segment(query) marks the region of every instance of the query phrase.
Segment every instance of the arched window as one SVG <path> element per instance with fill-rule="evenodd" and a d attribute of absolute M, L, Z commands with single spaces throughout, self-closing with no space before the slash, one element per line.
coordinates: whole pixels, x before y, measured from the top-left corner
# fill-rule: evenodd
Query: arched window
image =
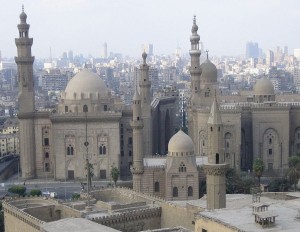
<path fill-rule="evenodd" d="M 191 196 L 193 196 L 193 190 L 192 186 L 189 186 L 188 189 L 188 194 L 189 198 Z"/>
<path fill-rule="evenodd" d="M 186 167 L 184 163 L 182 161 L 179 168 L 179 172 L 186 172 Z"/>
<path fill-rule="evenodd" d="M 100 144 L 99 151 L 99 155 L 105 155 L 106 153 L 106 147 L 103 143 L 101 146 Z"/>
<path fill-rule="evenodd" d="M 74 155 L 74 149 L 72 145 L 69 145 L 67 148 L 67 155 Z"/>
<path fill-rule="evenodd" d="M 89 106 L 85 105 L 83 107 L 83 112 L 88 112 L 88 107 Z"/>
<path fill-rule="evenodd" d="M 219 164 L 219 155 L 220 154 L 216 153 L 216 164 Z"/>
<path fill-rule="evenodd" d="M 160 190 L 159 182 L 155 182 L 154 186 L 154 190 L 155 192 L 159 192 Z"/>
<path fill-rule="evenodd" d="M 49 158 L 49 153 L 47 151 L 45 154 L 45 158 Z"/>
<path fill-rule="evenodd" d="M 178 188 L 177 187 L 173 187 L 173 197 L 178 197 Z"/>

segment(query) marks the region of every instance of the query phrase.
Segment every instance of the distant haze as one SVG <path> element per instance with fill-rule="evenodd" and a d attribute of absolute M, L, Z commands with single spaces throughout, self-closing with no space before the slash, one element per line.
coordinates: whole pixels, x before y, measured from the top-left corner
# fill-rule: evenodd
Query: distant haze
<path fill-rule="evenodd" d="M 197 15 L 198 31 L 206 49 L 210 50 L 211 55 L 239 55 L 245 53 L 245 46 L 247 41 L 254 41 L 259 43 L 259 47 L 266 49 L 274 49 L 278 45 L 282 47 L 288 45 L 290 54 L 294 48 L 300 48 L 300 0 L 294 0 L 163 0 L 8 0 L 0 0 L 0 49 L 3 57 L 12 57 L 16 55 L 14 40 L 18 35 L 17 27 L 22 4 L 24 4 L 27 17 L 27 21 L 30 25 L 30 37 L 34 37 L 33 54 L 38 58 L 49 58 L 49 48 L 52 48 L 53 57 L 60 57 L 63 51 L 73 50 L 74 54 L 92 55 L 99 58 L 103 51 L 103 43 L 108 42 L 108 52 L 116 52 L 132 56 L 140 56 L 142 43 L 152 43 L 154 48 L 154 54 L 172 54 L 177 46 L 181 47 L 182 52 L 188 52 L 190 45 L 189 39 L 193 15 Z"/>

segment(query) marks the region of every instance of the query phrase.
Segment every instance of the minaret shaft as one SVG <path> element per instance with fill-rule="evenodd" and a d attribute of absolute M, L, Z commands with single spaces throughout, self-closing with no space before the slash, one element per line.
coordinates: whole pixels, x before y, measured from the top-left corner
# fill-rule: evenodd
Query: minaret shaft
<path fill-rule="evenodd" d="M 31 47 L 33 43 L 33 39 L 29 37 L 29 29 L 30 25 L 26 23 L 27 15 L 25 14 L 24 7 L 20 16 L 20 24 L 18 24 L 19 38 L 15 38 L 15 43 L 17 47 L 18 56 L 14 58 L 18 68 L 18 80 L 19 90 L 18 101 L 19 111 L 18 116 L 19 120 L 20 142 L 20 153 L 21 161 L 22 177 L 25 179 L 35 178 L 35 138 L 34 123 L 35 101 L 34 89 L 33 70 L 33 66 L 34 58 L 31 54 Z"/>
<path fill-rule="evenodd" d="M 200 37 L 197 32 L 198 31 L 198 27 L 196 23 L 196 17 L 194 17 L 192 29 L 192 34 L 190 38 L 191 46 L 190 52 L 191 60 L 190 72 L 191 76 L 191 90 L 192 94 L 191 98 L 193 103 L 196 103 L 196 99 L 199 98 L 200 88 L 200 78 L 201 74 L 200 63 L 200 58 L 201 52 L 199 48 L 199 45 Z"/>

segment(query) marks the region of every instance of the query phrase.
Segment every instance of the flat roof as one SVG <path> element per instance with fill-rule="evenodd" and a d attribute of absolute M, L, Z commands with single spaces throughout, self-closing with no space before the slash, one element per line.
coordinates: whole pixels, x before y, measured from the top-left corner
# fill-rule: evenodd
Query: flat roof
<path fill-rule="evenodd" d="M 198 213 L 197 217 L 200 218 L 202 217 L 211 219 L 225 225 L 234 227 L 242 231 L 255 231 L 259 232 L 268 231 L 277 231 L 298 232 L 300 227 L 300 221 L 297 220 L 296 217 L 300 208 L 300 199 L 284 200 L 275 199 L 267 197 L 263 195 L 260 199 L 260 204 L 269 204 L 269 211 L 261 212 L 262 216 L 265 214 L 270 216 L 274 216 L 279 215 L 276 217 L 275 226 L 268 228 L 262 228 L 259 224 L 255 223 L 255 217 L 252 210 L 252 195 L 247 195 L 241 194 L 239 199 L 238 194 L 227 195 L 227 208 L 221 209 L 212 210 L 210 211 L 206 210 Z"/>
<path fill-rule="evenodd" d="M 67 219 L 62 219 L 57 221 L 46 223 L 41 226 L 41 231 L 44 232 L 55 232 L 59 231 L 68 232 L 118 232 L 120 231 L 91 221 L 83 218 L 65 218 Z"/>

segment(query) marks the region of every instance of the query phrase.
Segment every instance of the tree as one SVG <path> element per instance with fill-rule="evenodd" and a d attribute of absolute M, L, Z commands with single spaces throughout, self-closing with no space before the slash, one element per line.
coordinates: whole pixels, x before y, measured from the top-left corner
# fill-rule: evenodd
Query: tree
<path fill-rule="evenodd" d="M 111 176 L 114 182 L 115 185 L 115 187 L 120 174 L 120 172 L 118 168 L 114 166 L 112 166 L 111 171 Z"/>
<path fill-rule="evenodd" d="M 78 193 L 73 193 L 71 198 L 73 199 L 71 200 L 76 200 L 80 199 L 80 194 Z"/>
<path fill-rule="evenodd" d="M 39 189 L 33 189 L 31 190 L 29 195 L 34 196 L 41 196 L 42 194 L 41 190 Z"/>
<path fill-rule="evenodd" d="M 260 179 L 264 170 L 264 164 L 262 160 L 258 157 L 259 158 L 256 158 L 253 164 L 253 171 L 255 175 L 258 179 L 258 185 L 260 189 Z"/>
<path fill-rule="evenodd" d="M 22 185 L 13 185 L 15 186 L 11 186 L 8 190 L 8 192 L 12 193 L 17 194 L 20 196 L 24 196 L 26 191 L 26 187 Z"/>
<path fill-rule="evenodd" d="M 300 167 L 300 157 L 298 156 L 291 156 L 289 159 L 289 168 L 286 174 L 287 177 L 290 183 L 290 184 L 294 186 L 294 191 L 296 191 L 298 180 L 299 182 L 300 173 L 299 175 Z"/>

